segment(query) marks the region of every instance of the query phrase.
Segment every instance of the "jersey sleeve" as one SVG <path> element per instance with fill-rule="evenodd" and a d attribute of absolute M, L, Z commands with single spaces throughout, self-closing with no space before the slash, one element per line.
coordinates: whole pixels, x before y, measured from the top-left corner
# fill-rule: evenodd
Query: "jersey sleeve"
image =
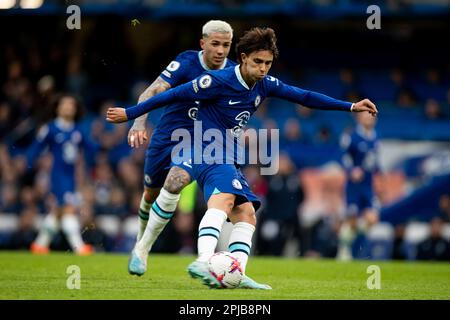
<path fill-rule="evenodd" d="M 300 104 L 306 107 L 314 109 L 350 111 L 351 109 L 352 103 L 336 99 L 317 92 L 306 90 L 293 86 L 285 84 L 277 78 L 268 75 L 264 80 L 266 84 L 267 95 L 269 96 L 276 97 L 287 100 L 291 102 Z"/>
<path fill-rule="evenodd" d="M 187 81 L 187 76 L 191 63 L 189 60 L 183 57 L 185 55 L 181 54 L 176 57 L 176 60 L 171 61 L 165 69 L 159 76 L 163 79 L 173 87 L 177 86 Z"/>
<path fill-rule="evenodd" d="M 128 120 L 134 119 L 145 113 L 162 107 L 168 104 L 179 102 L 189 102 L 209 100 L 220 96 L 223 89 L 219 80 L 208 73 L 205 73 L 193 80 L 161 93 L 125 110 Z"/>
<path fill-rule="evenodd" d="M 47 147 L 50 141 L 52 133 L 50 125 L 44 125 L 39 129 L 35 139 L 29 148 L 26 153 L 27 167 L 28 170 L 32 168 L 35 161 L 46 147 Z"/>

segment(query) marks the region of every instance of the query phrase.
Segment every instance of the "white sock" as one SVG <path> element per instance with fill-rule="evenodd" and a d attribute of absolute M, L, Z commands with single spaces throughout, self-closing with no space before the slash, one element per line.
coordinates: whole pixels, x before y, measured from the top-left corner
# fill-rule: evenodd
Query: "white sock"
<path fill-rule="evenodd" d="M 35 241 L 39 246 L 48 247 L 49 247 L 50 244 L 53 237 L 58 230 L 59 226 L 58 220 L 54 213 L 49 213 L 44 219 L 38 235 Z"/>
<path fill-rule="evenodd" d="M 84 244 L 83 239 L 82 241 L 80 226 L 79 222 L 77 218 L 74 214 L 63 214 L 61 221 L 61 227 L 66 236 L 69 243 L 71 247 L 74 252 L 78 252 Z"/>
<path fill-rule="evenodd" d="M 207 210 L 202 219 L 199 226 L 198 241 L 198 255 L 197 261 L 205 262 L 214 254 L 222 227 L 227 218 L 227 214 L 223 211 L 215 208 L 211 208 Z"/>
<path fill-rule="evenodd" d="M 179 194 L 173 194 L 164 189 L 161 189 L 160 194 L 152 205 L 149 216 L 148 222 L 143 235 L 140 241 L 136 245 L 136 249 L 143 252 L 148 253 L 159 235 L 172 217 L 176 209 L 180 196 Z"/>
<path fill-rule="evenodd" d="M 253 234 L 255 230 L 255 226 L 249 223 L 245 222 L 239 222 L 233 225 L 233 229 L 230 236 L 229 243 L 229 250 L 240 262 L 243 273 L 245 274 L 245 271 L 249 256 L 251 252 L 252 240 Z"/>
<path fill-rule="evenodd" d="M 350 254 L 351 254 L 351 248 L 354 240 L 356 236 L 356 231 L 347 223 L 343 223 L 339 231 L 338 237 L 339 241 L 338 248 L 338 257 L 342 256 L 346 256 Z"/>
<path fill-rule="evenodd" d="M 354 240 L 356 235 L 356 231 L 347 223 L 343 223 L 343 224 L 340 229 L 339 234 L 339 243 L 343 245 L 350 246 L 351 246 Z"/>
<path fill-rule="evenodd" d="M 365 219 L 359 219 L 357 223 L 357 231 L 358 233 L 367 234 L 368 230 L 370 229 L 369 225 Z"/>
<path fill-rule="evenodd" d="M 149 214 L 151 207 L 152 204 L 147 202 L 144 197 L 144 195 L 143 194 L 141 199 L 138 216 L 139 224 L 139 229 L 137 237 L 137 241 L 140 241 L 146 228 L 149 218 Z"/>

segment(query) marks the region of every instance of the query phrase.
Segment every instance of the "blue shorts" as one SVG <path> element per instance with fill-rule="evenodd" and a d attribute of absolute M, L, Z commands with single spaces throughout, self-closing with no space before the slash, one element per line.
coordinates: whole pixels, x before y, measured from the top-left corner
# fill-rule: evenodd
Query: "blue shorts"
<path fill-rule="evenodd" d="M 261 201 L 259 199 L 251 190 L 247 182 L 240 169 L 232 164 L 197 164 L 183 163 L 178 166 L 191 173 L 191 177 L 196 180 L 204 195 L 205 202 L 207 202 L 212 195 L 222 193 L 230 193 L 236 195 L 235 206 L 251 201 L 256 212 L 261 205 Z"/>
<path fill-rule="evenodd" d="M 172 166 L 177 166 L 182 168 L 188 172 L 191 177 L 193 176 L 192 172 L 192 168 L 187 161 L 183 162 L 185 165 L 178 163 L 174 163 L 172 160 L 172 153 L 173 145 L 167 145 L 164 147 L 155 147 L 151 146 L 147 149 L 144 166 L 144 186 L 148 188 L 162 188 L 169 171 Z M 185 157 L 189 158 L 189 154 Z"/>
<path fill-rule="evenodd" d="M 357 216 L 361 215 L 364 210 L 374 208 L 373 200 L 374 196 L 373 194 L 372 187 L 370 186 L 359 184 L 348 183 L 346 189 L 347 212 L 347 216 Z"/>
<path fill-rule="evenodd" d="M 51 193 L 56 199 L 58 206 L 70 205 L 75 206 L 79 206 L 80 200 L 76 193 L 75 181 L 74 177 L 70 176 L 66 176 L 62 174 L 52 176 L 51 185 Z"/>
<path fill-rule="evenodd" d="M 154 147 L 150 145 L 146 152 L 144 167 L 144 186 L 148 188 L 162 188 L 167 175 L 170 169 L 171 161 L 171 153 L 172 147 L 161 148 L 159 147 Z"/>

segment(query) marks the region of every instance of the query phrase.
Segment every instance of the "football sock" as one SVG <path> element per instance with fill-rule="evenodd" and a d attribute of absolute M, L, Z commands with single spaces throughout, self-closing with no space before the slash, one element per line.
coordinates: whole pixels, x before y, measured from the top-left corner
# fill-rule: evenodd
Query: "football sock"
<path fill-rule="evenodd" d="M 369 225 L 365 219 L 362 218 L 358 220 L 357 225 L 357 229 L 358 233 L 362 234 L 366 234 L 370 228 Z"/>
<path fill-rule="evenodd" d="M 137 237 L 137 241 L 140 241 L 146 228 L 149 218 L 149 213 L 152 204 L 147 202 L 143 194 L 141 199 L 138 216 L 139 224 L 139 229 Z"/>
<path fill-rule="evenodd" d="M 172 217 L 176 209 L 180 196 L 179 194 L 173 194 L 162 188 L 159 195 L 152 205 L 151 208 L 148 220 L 148 222 L 143 235 L 140 241 L 136 245 L 136 249 L 144 251 L 148 253 L 159 235 Z"/>
<path fill-rule="evenodd" d="M 351 252 L 351 247 L 354 240 L 356 236 L 356 233 L 354 229 L 347 223 L 343 223 L 340 229 L 338 237 L 339 237 L 338 258 L 344 258 L 342 259 L 350 258 Z"/>
<path fill-rule="evenodd" d="M 78 252 L 84 244 L 84 243 L 81 237 L 80 226 L 79 222 L 77 218 L 74 214 L 63 214 L 61 221 L 61 227 L 66 236 L 70 246 L 74 252 Z"/>
<path fill-rule="evenodd" d="M 249 223 L 245 222 L 238 222 L 234 225 L 230 236 L 229 243 L 229 250 L 240 262 L 243 273 L 245 274 L 246 267 L 251 250 L 252 242 L 252 237 L 256 227 Z"/>
<path fill-rule="evenodd" d="M 198 241 L 198 255 L 197 261 L 205 262 L 214 254 L 218 241 L 221 230 L 224 223 L 227 218 L 227 214 L 223 211 L 215 208 L 209 208 L 206 212 L 201 221 L 199 226 Z"/>
<path fill-rule="evenodd" d="M 49 247 L 50 244 L 53 237 L 58 230 L 58 220 L 56 216 L 52 213 L 49 213 L 44 219 L 35 243 L 40 246 L 45 247 Z"/>

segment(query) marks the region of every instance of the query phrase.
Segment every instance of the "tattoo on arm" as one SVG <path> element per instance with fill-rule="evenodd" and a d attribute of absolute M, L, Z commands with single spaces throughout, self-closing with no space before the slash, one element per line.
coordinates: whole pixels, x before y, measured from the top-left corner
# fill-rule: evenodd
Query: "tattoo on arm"
<path fill-rule="evenodd" d="M 140 103 L 146 100 L 155 95 L 163 92 L 171 88 L 170 84 L 160 77 L 158 77 L 143 93 L 139 96 L 138 103 Z M 135 119 L 132 130 L 133 129 L 138 130 L 144 130 L 147 118 L 147 113 L 146 113 Z"/>
<path fill-rule="evenodd" d="M 140 95 L 139 99 L 139 103 L 146 100 L 151 97 L 157 94 L 165 91 L 169 89 L 170 89 L 171 85 L 163 79 L 160 76 Z"/>
<path fill-rule="evenodd" d="M 179 194 L 185 186 L 186 186 L 191 182 L 191 178 L 189 174 L 183 169 L 178 167 L 172 167 L 169 172 L 165 181 L 164 185 L 164 189 L 165 189 L 169 192 L 175 194 Z"/>

